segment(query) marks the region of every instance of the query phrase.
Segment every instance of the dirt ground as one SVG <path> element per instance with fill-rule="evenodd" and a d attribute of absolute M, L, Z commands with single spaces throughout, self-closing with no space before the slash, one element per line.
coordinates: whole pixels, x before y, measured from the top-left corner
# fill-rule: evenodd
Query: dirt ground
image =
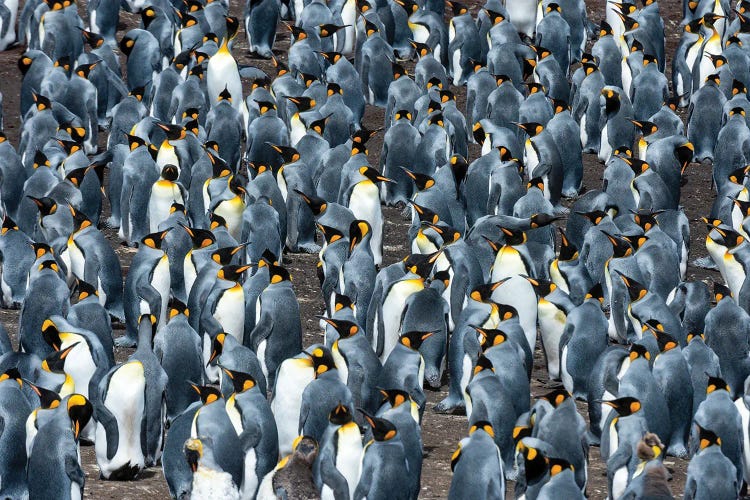
<path fill-rule="evenodd" d="M 451 480 L 450 457 L 458 442 L 468 432 L 465 416 L 435 414 L 431 408 L 448 394 L 445 385 L 440 391 L 428 392 L 428 407 L 423 421 L 424 463 L 422 473 L 422 498 L 445 498 Z M 93 447 L 84 447 L 81 452 L 87 478 L 84 497 L 101 499 L 168 498 L 169 494 L 160 468 L 149 469 L 137 481 L 129 482 L 100 481 Z M 314 315 L 322 313 L 323 309 L 315 268 L 316 255 L 285 255 L 285 263 L 292 273 L 294 286 L 301 307 L 306 346 L 323 338 Z M 691 222 L 691 261 L 705 255 L 705 229 L 697 218 L 708 213 L 714 195 L 710 188 L 710 172 L 694 164 L 689 171 L 689 181 L 682 191 L 682 201 Z M 16 63 L 23 50 L 16 48 L 0 54 L 0 87 L 3 97 L 5 131 L 12 143 L 17 145 L 20 133 L 19 106 L 20 76 Z M 396 209 L 384 209 L 386 221 L 384 265 L 402 258 L 407 254 L 406 237 L 407 223 Z M 679 39 L 681 0 L 661 0 L 660 5 L 667 29 L 667 55 L 671 55 Z M 597 499 L 606 497 L 606 469 L 596 448 L 590 449 L 588 497 Z M 532 384 L 532 395 L 538 396 L 557 386 L 548 381 L 541 352 L 537 348 Z M 593 154 L 584 156 L 584 184 L 587 189 L 600 188 L 603 167 Z M 683 492 L 687 462 L 670 458 L 665 463 L 672 474 L 671 489 L 674 496 L 681 497 Z M 253 64 L 274 75 L 270 62 L 249 58 L 243 28 L 238 37 L 233 54 L 241 64 Z M 369 106 L 363 123 L 370 129 L 382 127 L 383 111 Z M 18 324 L 18 311 L 0 311 L 0 320 L 14 335 Z M 689 266 L 688 280 L 718 280 L 718 274 Z M 588 1 L 590 20 L 598 23 L 603 17 L 604 0 Z M 275 51 L 283 60 L 288 43 L 288 32 L 281 25 Z M 123 13 L 118 39 L 129 29 L 138 25 L 138 16 Z M 371 165 L 377 165 L 382 136 L 376 136 L 369 145 Z M 133 251 L 118 246 L 118 251 L 125 269 L 132 258 Z M 232 0 L 231 15 L 241 16 L 243 5 Z M 127 358 L 131 350 L 117 348 L 116 356 L 119 361 Z M 462 110 L 465 96 L 463 89 L 455 89 Z M 469 4 L 473 13 L 479 10 L 482 4 L 473 0 Z M 513 483 L 509 483 L 507 497 L 513 499 Z M 118 245 L 113 233 L 108 231 L 113 247 Z M 585 403 L 579 403 L 579 410 L 586 417 Z M 477 157 L 478 149 L 472 148 L 470 161 Z M 103 134 L 100 144 L 107 140 Z"/>

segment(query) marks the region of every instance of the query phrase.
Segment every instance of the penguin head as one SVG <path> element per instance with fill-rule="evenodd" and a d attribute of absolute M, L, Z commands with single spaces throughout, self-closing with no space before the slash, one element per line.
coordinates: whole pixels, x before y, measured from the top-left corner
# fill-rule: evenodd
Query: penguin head
<path fill-rule="evenodd" d="M 658 61 L 656 57 L 650 54 L 644 54 L 643 59 L 643 66 L 645 67 L 651 65 L 652 68 L 656 68 L 658 63 Z"/>
<path fill-rule="evenodd" d="M 493 308 L 497 310 L 497 314 L 501 322 L 502 321 L 507 321 L 518 317 L 518 312 L 515 307 L 507 304 L 497 303 L 492 303 Z"/>
<path fill-rule="evenodd" d="M 530 137 L 534 137 L 543 132 L 545 128 L 541 124 L 533 122 L 529 123 L 514 123 L 515 125 L 526 133 Z"/>
<path fill-rule="evenodd" d="M 318 223 L 315 223 L 316 227 L 322 234 L 327 245 L 329 245 L 344 238 L 344 234 L 336 228 Z"/>
<path fill-rule="evenodd" d="M 224 160 L 217 155 L 210 153 L 207 155 L 212 165 L 212 178 L 216 179 L 231 176 L 233 173 L 231 169 Z M 213 151 L 208 143 L 206 143 L 207 148 L 206 152 Z"/>
<path fill-rule="evenodd" d="M 198 64 L 195 64 L 188 72 L 188 77 L 195 77 L 199 79 L 197 80 L 202 80 L 204 77 L 204 70 L 202 65 Z"/>
<path fill-rule="evenodd" d="M 531 82 L 533 83 L 527 83 L 526 86 L 527 86 L 529 95 L 540 94 L 545 94 L 546 90 L 544 86 L 541 84 Z"/>
<path fill-rule="evenodd" d="M 438 94 L 440 98 L 440 102 L 443 104 L 450 102 L 455 102 L 456 99 L 454 93 L 447 89 L 441 89 Z"/>
<path fill-rule="evenodd" d="M 32 91 L 32 97 L 37 111 L 42 111 L 46 110 L 51 109 L 51 101 L 47 97 Z"/>
<path fill-rule="evenodd" d="M 329 115 L 320 119 L 312 121 L 307 125 L 307 130 L 312 131 L 316 133 L 321 136 L 323 136 L 327 122 L 332 115 L 333 114 L 329 114 Z"/>
<path fill-rule="evenodd" d="M 621 159 L 630 167 L 635 176 L 642 174 L 649 170 L 650 166 L 646 161 L 639 159 L 631 157 L 623 156 L 617 156 Z"/>
<path fill-rule="evenodd" d="M 431 188 L 435 185 L 435 181 L 431 176 L 417 172 L 413 172 L 405 167 L 401 166 L 400 168 L 405 172 L 408 177 L 412 179 L 418 191 L 423 191 Z"/>
<path fill-rule="evenodd" d="M 629 241 L 623 238 L 610 234 L 605 231 L 601 231 L 607 238 L 612 245 L 613 253 L 613 258 L 621 258 L 629 256 L 633 254 L 634 250 L 633 246 L 631 245 Z"/>
<path fill-rule="evenodd" d="M 651 357 L 650 353 L 644 345 L 640 344 L 631 344 L 629 351 L 629 358 L 632 362 L 639 358 L 643 358 L 649 362 Z"/>
<path fill-rule="evenodd" d="M 444 117 L 442 113 L 438 112 L 434 112 L 429 116 L 428 121 L 428 125 L 435 125 L 440 127 L 444 127 Z"/>
<path fill-rule="evenodd" d="M 70 58 L 67 56 L 62 56 L 53 63 L 53 67 L 60 69 L 67 74 L 70 72 L 71 67 Z"/>
<path fill-rule="evenodd" d="M 171 164 L 167 164 L 162 168 L 161 173 L 161 178 L 170 182 L 174 182 L 178 180 L 179 174 L 179 170 L 176 165 Z"/>
<path fill-rule="evenodd" d="M 227 222 L 225 218 L 218 214 L 214 212 L 210 212 L 209 215 L 210 230 L 214 231 L 220 228 L 227 229 Z"/>
<path fill-rule="evenodd" d="M 529 218 L 529 224 L 531 229 L 535 229 L 548 226 L 554 222 L 562 219 L 563 217 L 559 216 L 555 216 L 545 213 L 534 213 Z"/>
<path fill-rule="evenodd" d="M 328 416 L 329 422 L 334 425 L 341 426 L 349 423 L 353 421 L 353 416 L 349 410 L 347 406 L 339 402 L 336 407 L 331 410 Z"/>
<path fill-rule="evenodd" d="M 355 247 L 366 240 L 369 240 L 371 236 L 371 226 L 366 220 L 355 220 L 351 222 L 349 229 L 349 250 L 351 254 Z"/>
<path fill-rule="evenodd" d="M 56 139 L 56 141 L 61 147 L 68 157 L 75 153 L 82 150 L 81 144 L 76 141 L 59 139 Z"/>
<path fill-rule="evenodd" d="M 316 100 L 310 97 L 302 96 L 285 96 L 287 100 L 293 103 L 296 107 L 299 112 L 307 111 L 315 107 L 317 103 Z"/>
<path fill-rule="evenodd" d="M 591 61 L 587 61 L 582 64 L 582 65 L 585 75 L 590 75 L 595 72 L 599 70 L 599 68 L 596 62 Z"/>
<path fill-rule="evenodd" d="M 745 118 L 746 113 L 743 107 L 734 107 L 729 111 L 729 115 L 730 117 L 737 116 Z"/>
<path fill-rule="evenodd" d="M 488 9 L 483 9 L 489 18 L 493 26 L 505 21 L 505 16 L 501 13 Z"/>
<path fill-rule="evenodd" d="M 639 442 L 636 447 L 636 454 L 642 462 L 650 461 L 659 457 L 663 454 L 664 446 L 659 437 L 653 433 L 647 432 Z"/>
<path fill-rule="evenodd" d="M 747 88 L 744 84 L 744 83 L 740 81 L 735 79 L 732 84 L 732 95 L 734 96 L 740 94 L 747 94 Z"/>
<path fill-rule="evenodd" d="M 50 259 L 48 260 L 42 261 L 38 266 L 38 271 L 42 271 L 46 269 L 48 269 L 56 274 L 60 272 L 59 267 L 54 259 Z"/>
<path fill-rule="evenodd" d="M 354 303 L 350 297 L 346 295 L 335 292 L 334 295 L 334 305 L 333 309 L 337 312 L 343 309 L 348 308 L 352 310 L 354 309 Z"/>
<path fill-rule="evenodd" d="M 453 17 L 456 17 L 462 15 L 467 14 L 469 11 L 467 6 L 461 3 L 456 1 L 448 0 L 447 3 L 450 8 L 451 8 Z"/>
<path fill-rule="evenodd" d="M 480 430 L 483 431 L 493 438 L 495 437 L 494 429 L 491 423 L 483 420 L 479 420 L 471 424 L 469 430 L 469 435 L 471 435 L 475 432 Z"/>
<path fill-rule="evenodd" d="M 643 121 L 631 120 L 631 121 L 642 135 L 643 137 L 647 137 L 658 131 L 658 127 L 655 123 L 648 121 Z"/>
<path fill-rule="evenodd" d="M 206 248 L 216 243 L 215 235 L 209 230 L 198 228 L 192 228 L 182 224 L 179 225 L 184 229 L 191 239 L 193 250 Z"/>
<path fill-rule="evenodd" d="M 77 150 L 81 150 L 80 144 L 84 139 L 86 135 L 86 131 L 84 127 L 75 126 L 70 122 L 62 122 L 58 127 L 58 131 L 63 131 L 67 133 L 70 137 L 72 139 L 72 143 L 78 146 Z M 64 147 L 68 156 L 73 153 L 69 151 Z"/>
<path fill-rule="evenodd" d="M 634 31 L 640 28 L 640 24 L 637 20 L 622 12 L 615 12 L 622 21 L 625 28 L 624 34 L 629 34 Z"/>
<path fill-rule="evenodd" d="M 185 442 L 183 451 L 187 462 L 192 472 L 195 473 L 198 468 L 198 464 L 203 455 L 203 444 L 201 439 L 190 438 Z"/>
<path fill-rule="evenodd" d="M 636 413 L 642 409 L 641 401 L 636 398 L 632 397 L 623 397 L 607 401 L 602 401 L 602 403 L 612 407 L 622 418 Z"/>
<path fill-rule="evenodd" d="M 387 177 L 383 176 L 375 169 L 369 166 L 363 166 L 358 169 L 359 174 L 374 183 L 382 182 L 386 182 L 391 183 L 395 181 Z"/>
<path fill-rule="evenodd" d="M 474 288 L 470 293 L 470 298 L 478 302 L 487 303 L 491 302 L 491 297 L 494 291 L 510 278 L 506 278 L 495 282 L 485 284 L 481 284 Z"/>
<path fill-rule="evenodd" d="M 574 471 L 574 467 L 567 460 L 560 458 L 548 458 L 547 463 L 549 470 L 550 476 L 553 477 L 567 470 Z"/>
<path fill-rule="evenodd" d="M 168 318 L 171 319 L 179 315 L 183 315 L 189 318 L 189 310 L 187 305 L 178 299 L 174 297 L 170 297 L 167 308 L 168 308 Z"/>
<path fill-rule="evenodd" d="M 214 337 L 211 344 L 211 353 L 208 360 L 206 366 L 212 366 L 218 357 L 222 355 L 227 335 L 225 332 L 218 332 Z"/>
<path fill-rule="evenodd" d="M 318 27 L 319 36 L 322 38 L 332 37 L 334 34 L 343 29 L 347 27 L 343 25 L 327 24 L 319 24 Z"/>
<path fill-rule="evenodd" d="M 706 84 L 712 84 L 718 87 L 721 83 L 721 79 L 719 74 L 717 73 L 716 73 L 708 75 L 705 79 Z M 730 117 L 734 115 L 733 111 L 735 110 L 730 110 Z"/>
<path fill-rule="evenodd" d="M 635 302 L 642 299 L 646 296 L 648 292 L 647 288 L 640 283 L 634 279 L 626 276 L 620 272 L 616 270 L 617 273 L 627 288 L 628 292 L 631 302 Z"/>
<path fill-rule="evenodd" d="M 292 44 L 305 39 L 309 37 L 308 36 L 307 32 L 303 27 L 287 24 L 287 27 L 291 33 L 292 40 Z"/>
<path fill-rule="evenodd" d="M 554 114 L 559 114 L 570 109 L 568 103 L 562 100 L 553 98 L 551 101 L 552 101 L 552 105 L 554 112 Z"/>
<path fill-rule="evenodd" d="M 127 138 L 130 151 L 133 151 L 139 147 L 148 145 L 145 140 L 138 136 L 129 134 L 125 134 Z"/>
<path fill-rule="evenodd" d="M 204 47 L 208 44 L 215 44 L 217 48 L 220 44 L 219 36 L 214 33 L 210 32 L 204 35 L 202 39 L 202 43 Z"/>
<path fill-rule="evenodd" d="M 409 15 L 416 13 L 419 9 L 419 5 L 413 0 L 395 0 L 397 4 L 401 6 Z"/>
<path fill-rule="evenodd" d="M 272 102 L 268 101 L 263 101 L 255 100 L 256 103 L 258 107 L 260 115 L 264 115 L 270 111 L 275 110 L 277 109 L 276 104 Z"/>
<path fill-rule="evenodd" d="M 401 389 L 384 389 L 380 388 L 379 391 L 383 397 L 383 404 L 387 403 L 393 408 L 397 408 L 403 404 L 411 400 L 409 393 Z"/>
<path fill-rule="evenodd" d="M 584 300 L 594 299 L 599 301 L 600 304 L 603 304 L 604 300 L 603 291 L 601 283 L 596 283 L 586 294 Z"/>
<path fill-rule="evenodd" d="M 621 99 L 620 94 L 614 88 L 606 87 L 601 90 L 601 95 L 604 101 L 606 114 L 615 113 L 620 110 Z"/>
<path fill-rule="evenodd" d="M 328 348 L 321 346 L 313 349 L 309 354 L 312 361 L 316 378 L 325 373 L 336 369 L 335 361 L 331 352 Z"/>
<path fill-rule="evenodd" d="M 327 96 L 331 97 L 335 95 L 343 95 L 343 90 L 341 86 L 336 83 L 332 82 L 328 82 L 326 86 Z"/>
<path fill-rule="evenodd" d="M 6 213 L 3 217 L 2 226 L 0 230 L 0 235 L 6 235 L 10 231 L 18 231 L 19 229 L 18 225 L 13 221 L 10 216 Z"/>
<path fill-rule="evenodd" d="M 732 293 L 728 287 L 721 283 L 715 281 L 713 290 L 714 296 L 716 303 L 718 303 L 725 298 L 732 298 Z"/>
<path fill-rule="evenodd" d="M 688 345 L 694 340 L 697 339 L 701 341 L 705 342 L 705 334 L 702 333 L 690 332 L 688 333 L 687 334 L 686 341 Z"/>
<path fill-rule="evenodd" d="M 660 353 L 663 353 L 676 348 L 679 345 L 675 337 L 663 330 L 663 326 L 659 323 L 655 326 L 648 323 L 643 325 L 649 330 L 656 339 L 659 347 Z M 652 322 L 656 320 L 648 320 Z"/>
<path fill-rule="evenodd" d="M 567 400 L 571 398 L 571 396 L 569 392 L 563 388 L 558 388 L 542 396 L 541 398 L 549 402 L 552 406 L 556 408 L 563 404 Z"/>
<path fill-rule="evenodd" d="M 141 242 L 143 246 L 153 249 L 157 250 L 161 250 L 163 242 L 166 236 L 172 228 L 168 228 L 167 230 L 159 232 L 152 233 L 147 235 L 142 238 Z"/>
<path fill-rule="evenodd" d="M 414 331 L 411 331 L 403 333 L 399 336 L 399 343 L 404 346 L 415 351 L 418 351 L 424 341 L 428 338 L 432 336 L 435 332 Z"/>
<path fill-rule="evenodd" d="M 562 12 L 560 5 L 554 2 L 550 2 L 547 6 L 545 10 L 545 15 L 555 12 L 559 14 L 563 13 Z"/>
<path fill-rule="evenodd" d="M 66 359 L 71 352 L 80 342 L 77 342 L 61 350 L 56 350 L 48 355 L 42 362 L 41 366 L 42 370 L 54 373 L 63 373 L 65 372 L 64 368 Z"/>
<path fill-rule="evenodd" d="M 441 252 L 439 251 L 429 255 L 421 254 L 410 254 L 402 261 L 405 271 L 416 275 L 422 279 L 427 279 L 432 272 L 435 263 Z"/>
<path fill-rule="evenodd" d="M 93 415 L 93 406 L 87 398 L 80 394 L 75 393 L 69 396 L 67 400 L 67 412 L 72 424 L 72 429 L 77 442 L 80 433 L 90 420 Z"/>
<path fill-rule="evenodd" d="M 328 206 L 327 202 L 322 198 L 315 195 L 308 195 L 299 190 L 295 189 L 294 188 L 294 192 L 300 196 L 310 209 L 315 217 L 319 216 L 325 212 Z"/>
<path fill-rule="evenodd" d="M 358 410 L 363 416 L 370 426 L 372 430 L 373 437 L 375 441 L 380 442 L 388 441 L 396 437 L 398 433 L 396 426 L 391 421 L 373 416 L 366 412 L 366 411 L 358 407 Z"/>
<path fill-rule="evenodd" d="M 232 16 L 226 16 L 225 19 L 226 28 L 227 36 L 226 34 L 227 41 L 232 40 L 236 37 L 240 25 L 239 21 L 236 17 Z"/>
<path fill-rule="evenodd" d="M 523 230 L 504 227 L 498 226 L 498 227 L 504 235 L 505 245 L 512 246 L 523 245 L 527 240 L 527 235 Z"/>
<path fill-rule="evenodd" d="M 729 228 L 719 227 L 714 227 L 714 230 L 719 233 L 723 240 L 724 245 L 730 250 L 735 248 L 745 242 L 745 238 L 739 233 Z"/>
<path fill-rule="evenodd" d="M 714 445 L 721 446 L 722 441 L 720 437 L 714 432 L 708 429 L 704 428 L 698 424 L 694 424 L 698 427 L 699 443 L 700 451 Z"/>
<path fill-rule="evenodd" d="M 234 394 L 240 394 L 253 388 L 256 387 L 257 383 L 253 376 L 244 372 L 232 370 L 222 367 L 222 371 L 229 377 L 233 385 Z"/>
<path fill-rule="evenodd" d="M 538 279 L 523 275 L 522 277 L 526 279 L 532 286 L 537 296 L 541 298 L 545 297 L 550 294 L 558 288 L 551 280 Z"/>
<path fill-rule="evenodd" d="M 91 284 L 87 282 L 82 280 L 76 279 L 77 301 L 79 302 L 86 299 L 90 297 L 98 297 L 98 289 Z"/>
<path fill-rule="evenodd" d="M 435 212 L 428 208 L 418 204 L 410 200 L 407 200 L 407 204 L 411 205 L 417 215 L 420 224 L 437 224 L 439 221 L 439 216 Z"/>
<path fill-rule="evenodd" d="M 119 47 L 122 53 L 127 57 L 130 55 L 135 45 L 136 39 L 133 37 L 137 37 L 137 35 L 126 34 L 119 42 Z"/>
<path fill-rule="evenodd" d="M 333 51 L 328 51 L 330 52 L 319 52 L 320 55 L 327 61 L 331 64 L 335 64 L 336 63 L 343 57 L 341 53 Z"/>
<path fill-rule="evenodd" d="M 236 265 L 224 265 L 217 273 L 217 278 L 228 281 L 235 282 L 235 283 L 240 281 L 244 272 L 245 272 L 252 266 L 248 265 L 244 265 L 240 266 Z"/>
<path fill-rule="evenodd" d="M 269 146 L 280 155 L 285 165 L 286 164 L 294 163 L 300 160 L 300 155 L 298 151 L 294 148 L 290 146 L 286 146 L 273 144 L 269 144 Z"/>
<path fill-rule="evenodd" d="M 499 345 L 507 341 L 507 334 L 503 331 L 499 329 L 490 329 L 472 325 L 471 326 L 480 336 L 479 341 L 482 352 L 491 347 Z"/>
<path fill-rule="evenodd" d="M 217 98 L 217 102 L 221 102 L 225 101 L 229 103 L 233 102 L 232 101 L 232 96 L 228 89 L 226 85 L 225 84 L 225 88 L 218 94 Z"/>
<path fill-rule="evenodd" d="M 490 359 L 485 356 L 483 352 L 481 352 L 478 357 L 475 365 L 473 369 L 473 376 L 475 377 L 481 373 L 485 371 L 492 373 L 495 373 L 495 369 L 493 364 Z"/>
<path fill-rule="evenodd" d="M 535 45 L 530 45 L 530 47 L 535 53 L 537 57 L 537 61 L 541 61 L 552 55 L 551 51 L 543 46 Z"/>
<path fill-rule="evenodd" d="M 547 458 L 543 455 L 542 451 L 530 445 L 523 441 L 520 441 L 516 447 L 517 451 L 521 454 L 524 460 L 526 480 L 527 484 L 532 484 L 542 480 L 547 471 Z"/>
<path fill-rule="evenodd" d="M 599 31 L 598 35 L 600 39 L 601 38 L 608 36 L 612 36 L 614 32 L 610 24 L 607 22 L 603 20 L 600 25 L 599 27 Z"/>
<path fill-rule="evenodd" d="M 25 75 L 31 67 L 34 61 L 34 58 L 30 57 L 29 54 L 23 54 L 18 60 L 17 64 L 20 71 L 22 75 Z"/>
<path fill-rule="evenodd" d="M 562 228 L 558 228 L 560 235 L 560 248 L 558 256 L 558 260 L 563 262 L 567 262 L 578 258 L 578 250 L 574 244 L 569 241 L 565 232 Z"/>
<path fill-rule="evenodd" d="M 461 240 L 462 236 L 460 232 L 454 228 L 445 224 L 441 225 L 426 223 L 426 226 L 439 234 L 442 240 L 443 246 L 447 246 L 457 242 Z"/>
<path fill-rule="evenodd" d="M 6 380 L 11 380 L 17 383 L 19 387 L 23 387 L 23 381 L 22 377 L 20 373 L 16 367 L 8 368 L 4 373 L 0 374 L 0 383 Z"/>
<path fill-rule="evenodd" d="M 730 393 L 730 387 L 724 379 L 712 375 L 708 375 L 706 394 L 710 394 L 718 390 L 723 390 Z"/>
<path fill-rule="evenodd" d="M 581 212 L 577 211 L 573 213 L 581 216 L 585 218 L 594 225 L 599 225 L 603 221 L 609 216 L 606 211 L 600 210 L 596 210 L 588 212 Z"/>
<path fill-rule="evenodd" d="M 512 436 L 515 443 L 517 447 L 525 437 L 532 437 L 532 428 L 527 425 L 516 425 L 512 432 Z"/>
<path fill-rule="evenodd" d="M 57 202 L 48 196 L 45 196 L 41 198 L 35 198 L 32 196 L 25 196 L 29 199 L 36 205 L 39 210 L 39 215 L 42 217 L 46 217 L 53 214 L 57 211 Z"/>
<path fill-rule="evenodd" d="M 199 394 L 201 401 L 203 405 L 207 405 L 220 400 L 223 399 L 223 395 L 219 389 L 211 386 L 203 386 L 188 382 L 195 391 Z"/>
<path fill-rule="evenodd" d="M 26 380 L 27 385 L 37 394 L 40 402 L 40 407 L 43 409 L 53 409 L 58 407 L 61 401 L 60 395 L 56 392 L 37 385 Z M 0 376 L 1 381 L 3 376 Z"/>
<path fill-rule="evenodd" d="M 361 331 L 361 328 L 354 322 L 346 320 L 334 319 L 328 318 L 321 316 L 316 316 L 320 319 L 335 329 L 339 336 L 339 337 L 344 339 L 349 338 L 355 335 Z"/>
<path fill-rule="evenodd" d="M 91 72 L 101 61 L 97 61 L 87 64 L 80 64 L 75 68 L 74 72 L 77 76 L 81 78 L 88 79 Z"/>
<path fill-rule="evenodd" d="M 54 260 L 54 250 L 48 245 L 45 243 L 35 242 L 31 244 L 33 250 L 35 254 L 35 259 L 41 259 L 43 256 L 48 255 L 52 256 Z"/>
<path fill-rule="evenodd" d="M 293 456 L 302 461 L 310 466 L 315 462 L 319 449 L 317 441 L 313 437 L 307 436 L 298 436 L 293 443 Z M 282 468 L 287 462 L 286 462 L 278 468 Z"/>
<path fill-rule="evenodd" d="M 714 68 L 718 69 L 727 64 L 728 62 L 725 56 L 721 55 L 709 54 L 707 53 L 703 56 L 710 59 L 714 67 Z"/>
<path fill-rule="evenodd" d="M 632 211 L 634 223 L 639 226 L 644 232 L 647 232 L 658 225 L 657 216 L 664 212 L 660 210 L 655 211 L 643 210 L 639 210 L 635 211 Z"/>
<path fill-rule="evenodd" d="M 155 124 L 161 129 L 165 132 L 166 136 L 169 141 L 175 141 L 184 139 L 186 135 L 185 129 L 181 126 L 157 121 Z"/>
<path fill-rule="evenodd" d="M 42 335 L 46 343 L 51 346 L 54 350 L 59 351 L 62 345 L 62 341 L 60 337 L 60 332 L 55 323 L 52 319 L 47 319 L 43 322 L 41 330 Z"/>
<path fill-rule="evenodd" d="M 713 12 L 708 12 L 702 17 L 703 25 L 710 29 L 715 30 L 715 23 L 721 19 L 726 19 L 726 16 L 717 14 Z"/>
<path fill-rule="evenodd" d="M 281 283 L 290 282 L 292 278 L 289 272 L 285 268 L 274 263 L 274 264 L 268 264 L 270 280 L 270 284 L 277 284 Z"/>

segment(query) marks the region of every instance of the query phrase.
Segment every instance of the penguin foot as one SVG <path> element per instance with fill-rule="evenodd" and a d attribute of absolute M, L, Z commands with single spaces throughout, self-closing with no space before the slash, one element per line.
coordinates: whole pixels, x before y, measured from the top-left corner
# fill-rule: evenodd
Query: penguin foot
<path fill-rule="evenodd" d="M 321 248 L 320 246 L 314 243 L 304 243 L 306 244 L 301 244 L 297 246 L 297 251 L 301 253 L 306 253 L 310 254 L 319 252 Z"/>
<path fill-rule="evenodd" d="M 670 445 L 667 449 L 667 454 L 679 458 L 683 458 L 683 459 L 688 457 L 688 451 L 683 443 L 677 443 Z"/>
<path fill-rule="evenodd" d="M 693 260 L 693 265 L 704 269 L 713 270 L 718 270 L 718 268 L 712 259 L 708 256 Z"/>
<path fill-rule="evenodd" d="M 465 404 L 464 400 L 452 399 L 451 397 L 447 397 L 439 403 L 433 407 L 433 411 L 437 413 L 460 415 L 466 415 Z"/>
<path fill-rule="evenodd" d="M 136 339 L 130 337 L 126 335 L 114 340 L 114 344 L 118 347 L 126 347 L 131 348 L 136 347 L 137 343 Z"/>
<path fill-rule="evenodd" d="M 517 466 L 512 466 L 514 467 L 509 467 L 505 468 L 505 480 L 508 481 L 516 481 L 518 478 L 519 472 Z"/>
<path fill-rule="evenodd" d="M 594 434 L 593 434 L 589 429 L 586 434 L 586 440 L 589 446 L 599 446 L 600 444 L 600 437 L 599 437 Z"/>

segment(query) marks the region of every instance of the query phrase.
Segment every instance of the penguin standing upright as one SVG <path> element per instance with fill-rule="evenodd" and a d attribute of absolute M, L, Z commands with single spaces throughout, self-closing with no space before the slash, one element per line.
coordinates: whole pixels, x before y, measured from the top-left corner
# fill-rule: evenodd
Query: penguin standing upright
<path fill-rule="evenodd" d="M 392 180 L 379 174 L 373 167 L 364 166 L 351 175 L 345 190 L 344 197 L 346 206 L 350 209 L 356 218 L 367 221 L 372 229 L 372 234 L 370 242 L 375 265 L 379 266 L 382 262 L 383 242 L 383 230 L 384 224 L 380 201 L 379 182 L 392 182 Z"/>

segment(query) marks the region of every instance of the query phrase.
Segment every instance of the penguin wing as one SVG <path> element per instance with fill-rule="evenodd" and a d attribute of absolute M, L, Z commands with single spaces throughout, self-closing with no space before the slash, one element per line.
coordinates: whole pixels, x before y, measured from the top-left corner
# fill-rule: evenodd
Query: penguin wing
<path fill-rule="evenodd" d="M 111 460 L 116 454 L 119 442 L 119 430 L 117 421 L 115 417 L 103 403 L 108 387 L 109 378 L 107 376 L 105 384 L 100 384 L 100 390 L 104 388 L 100 395 L 100 404 L 96 406 L 94 411 L 96 421 L 104 427 L 107 446 L 107 459 Z"/>
<path fill-rule="evenodd" d="M 629 443 L 621 442 L 620 445 L 613 455 L 611 455 L 606 464 L 607 468 L 607 475 L 609 487 L 609 491 L 612 491 L 612 489 L 615 472 L 622 467 L 627 467 L 632 457 L 632 447 Z M 628 475 L 630 479 L 631 474 L 629 470 Z"/>
<path fill-rule="evenodd" d="M 261 302 L 261 315 L 251 333 L 251 343 L 253 351 L 257 352 L 258 347 L 261 342 L 269 337 L 273 328 L 273 318 L 267 311 L 263 311 L 262 306 L 262 298 L 258 298 Z"/>
<path fill-rule="evenodd" d="M 268 75 L 260 69 L 254 66 L 248 66 L 240 65 L 238 69 L 239 69 L 239 74 L 241 78 L 247 78 L 253 80 L 261 80 L 268 79 Z"/>
<path fill-rule="evenodd" d="M 320 476 L 322 483 L 330 487 L 333 491 L 334 498 L 350 498 L 350 496 L 348 484 L 345 478 L 335 466 L 334 460 L 320 460 Z M 327 457 L 331 458 L 335 460 L 335 457 Z"/>
<path fill-rule="evenodd" d="M 71 482 L 80 485 L 82 490 L 85 481 L 83 472 L 77 457 L 76 450 L 71 449 L 65 456 L 65 472 Z"/>
<path fill-rule="evenodd" d="M 160 292 L 153 287 L 149 282 L 145 283 L 140 283 L 135 290 L 139 298 L 147 302 L 150 313 L 158 318 L 161 314 L 162 298 Z M 92 283 L 96 283 L 96 281 L 91 281 L 87 279 L 86 281 Z M 88 258 L 86 262 L 88 267 Z"/>
<path fill-rule="evenodd" d="M 163 441 L 163 435 L 164 429 L 163 425 L 166 415 L 166 375 L 162 369 L 158 377 L 147 377 L 146 382 L 145 414 L 141 426 L 141 445 L 142 451 L 147 462 L 155 463 L 161 442 Z"/>
<path fill-rule="evenodd" d="M 0 37 L 5 37 L 8 31 L 8 29 L 11 24 L 11 15 L 10 11 L 5 4 L 0 4 L 0 19 L 2 22 L 2 29 L 0 32 Z"/>

